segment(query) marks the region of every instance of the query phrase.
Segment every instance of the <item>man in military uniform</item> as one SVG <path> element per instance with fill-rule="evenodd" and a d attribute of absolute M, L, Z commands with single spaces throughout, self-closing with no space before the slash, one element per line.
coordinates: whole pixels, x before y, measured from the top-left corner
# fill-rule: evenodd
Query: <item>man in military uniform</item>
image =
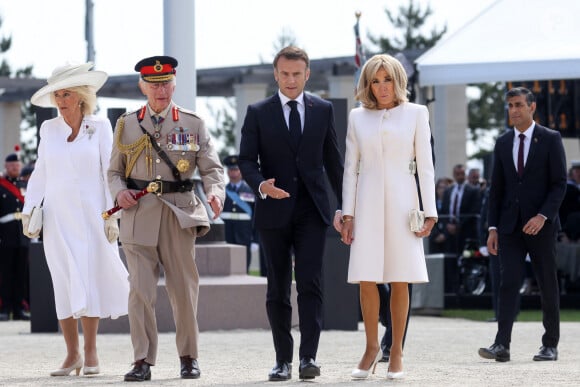
<path fill-rule="evenodd" d="M 142 381 L 151 379 L 150 367 L 156 363 L 157 347 L 157 332 L 155 305 L 160 266 L 164 269 L 167 290 L 175 319 L 177 348 L 180 359 L 182 378 L 199 378 L 197 309 L 199 280 L 195 259 L 195 238 L 207 233 L 211 224 L 203 202 L 192 192 L 194 170 L 198 169 L 209 205 L 213 212 L 214 219 L 220 215 L 225 197 L 225 186 L 223 168 L 203 121 L 197 115 L 178 106 L 172 100 L 175 84 L 177 60 L 167 56 L 156 56 L 143 59 L 136 64 L 135 71 L 140 73 L 139 86 L 148 103 L 139 110 L 122 115 L 117 122 L 108 178 L 112 195 L 124 210 L 120 222 L 120 238 L 127 261 L 130 283 L 129 318 L 134 357 L 133 369 L 125 375 L 124 381 Z M 151 182 L 155 182 L 159 187 L 155 194 L 144 195 L 138 202 L 133 196 Z"/>
<path fill-rule="evenodd" d="M 28 282 L 29 272 L 28 257 L 29 239 L 23 235 L 20 215 L 24 202 L 25 182 L 19 178 L 22 166 L 17 153 L 12 153 L 5 158 L 5 171 L 4 176 L 0 176 L 0 302 L 0 321 L 9 320 L 11 312 L 13 320 L 29 320 L 28 301 Z"/>
<path fill-rule="evenodd" d="M 225 238 L 227 243 L 242 245 L 246 246 L 247 269 L 248 271 L 251 261 L 251 248 L 253 232 L 252 227 L 252 216 L 255 196 L 250 186 L 243 180 L 238 164 L 238 155 L 232 155 L 227 157 L 223 160 L 223 164 L 227 167 L 227 171 L 229 182 L 226 186 L 226 198 L 221 216 L 225 224 Z"/>

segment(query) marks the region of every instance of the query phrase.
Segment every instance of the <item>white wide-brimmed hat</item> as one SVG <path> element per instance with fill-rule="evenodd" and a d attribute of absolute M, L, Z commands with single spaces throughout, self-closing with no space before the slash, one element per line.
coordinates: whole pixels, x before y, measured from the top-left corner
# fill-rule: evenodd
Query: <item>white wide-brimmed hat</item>
<path fill-rule="evenodd" d="M 90 86 L 94 87 L 96 91 L 102 87 L 106 81 L 108 77 L 107 73 L 100 71 L 88 71 L 93 67 L 93 63 L 76 64 L 68 63 L 55 69 L 52 74 L 47 80 L 48 84 L 37 91 L 31 98 L 31 103 L 37 106 L 44 107 L 54 107 L 50 97 L 54 91 L 80 86 Z"/>

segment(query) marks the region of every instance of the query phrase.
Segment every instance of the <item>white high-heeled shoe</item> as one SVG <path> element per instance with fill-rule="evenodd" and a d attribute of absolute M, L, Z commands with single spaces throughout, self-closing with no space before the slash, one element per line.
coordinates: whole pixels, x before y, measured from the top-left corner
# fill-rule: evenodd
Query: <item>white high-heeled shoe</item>
<path fill-rule="evenodd" d="M 382 351 L 380 348 L 375 358 L 370 366 L 368 370 L 364 370 L 356 368 L 357 369 L 352 370 L 351 375 L 352 378 L 357 379 L 367 379 L 370 373 L 374 374 L 378 362 L 382 357 Z"/>
<path fill-rule="evenodd" d="M 71 366 L 66 368 L 61 368 L 50 372 L 50 376 L 69 376 L 72 371 L 76 369 L 76 375 L 78 376 L 80 372 L 80 370 L 83 366 L 83 361 L 81 357 L 79 357 L 77 361 Z"/>
<path fill-rule="evenodd" d="M 393 372 L 390 371 L 390 365 L 389 363 L 389 368 L 387 374 L 387 379 L 401 379 L 404 377 L 404 373 L 403 371 Z M 401 360 L 401 365 L 402 363 L 402 358 Z"/>
<path fill-rule="evenodd" d="M 95 375 L 100 373 L 100 369 L 98 364 L 97 366 L 84 366 L 83 369 L 83 375 L 87 376 L 88 375 Z"/>

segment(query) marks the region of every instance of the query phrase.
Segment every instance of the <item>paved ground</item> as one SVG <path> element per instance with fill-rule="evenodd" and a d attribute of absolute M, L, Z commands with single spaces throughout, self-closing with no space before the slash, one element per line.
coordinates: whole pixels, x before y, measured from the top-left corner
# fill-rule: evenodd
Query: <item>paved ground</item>
<path fill-rule="evenodd" d="M 266 381 L 266 376 L 273 363 L 274 355 L 270 333 L 266 330 L 249 330 L 202 332 L 200 340 L 200 365 L 203 376 L 198 380 L 182 380 L 178 378 L 178 363 L 174 334 L 160 334 L 158 364 L 152 368 L 153 380 L 139 385 L 181 386 L 238 385 L 287 385 L 300 383 L 350 386 L 379 385 L 451 386 L 578 386 L 580 382 L 580 323 L 562 323 L 561 330 L 560 359 L 556 362 L 533 362 L 532 357 L 539 347 L 542 328 L 540 323 L 516 322 L 514 329 L 511 363 L 499 363 L 480 359 L 477 353 L 478 346 L 489 346 L 495 333 L 496 324 L 434 317 L 412 316 L 405 352 L 405 380 L 392 381 L 386 380 L 387 364 L 379 363 L 376 374 L 365 381 L 351 381 L 350 371 L 356 365 L 363 350 L 365 334 L 360 326 L 358 331 L 323 331 L 317 360 L 322 368 L 322 375 L 313 382 L 300 382 L 295 376 L 290 382 L 272 383 Z M 80 385 L 84 386 L 123 385 L 122 376 L 131 368 L 132 352 L 129 335 L 123 334 L 103 334 L 98 337 L 99 352 L 102 374 L 92 377 L 49 377 L 49 371 L 59 366 L 64 356 L 64 342 L 60 334 L 31 334 L 28 322 L 1 322 L 0 327 L 0 385 L 13 386 L 46 385 Z"/>

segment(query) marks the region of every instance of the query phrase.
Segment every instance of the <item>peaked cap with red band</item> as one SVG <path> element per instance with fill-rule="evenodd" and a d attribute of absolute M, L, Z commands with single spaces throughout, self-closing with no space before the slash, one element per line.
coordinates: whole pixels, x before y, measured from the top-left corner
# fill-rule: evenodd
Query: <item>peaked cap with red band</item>
<path fill-rule="evenodd" d="M 175 58 L 168 56 L 154 56 L 140 60 L 135 66 L 135 71 L 139 72 L 142 79 L 147 82 L 167 82 L 174 79 L 176 72 L 175 68 L 178 66 L 178 62 Z"/>

